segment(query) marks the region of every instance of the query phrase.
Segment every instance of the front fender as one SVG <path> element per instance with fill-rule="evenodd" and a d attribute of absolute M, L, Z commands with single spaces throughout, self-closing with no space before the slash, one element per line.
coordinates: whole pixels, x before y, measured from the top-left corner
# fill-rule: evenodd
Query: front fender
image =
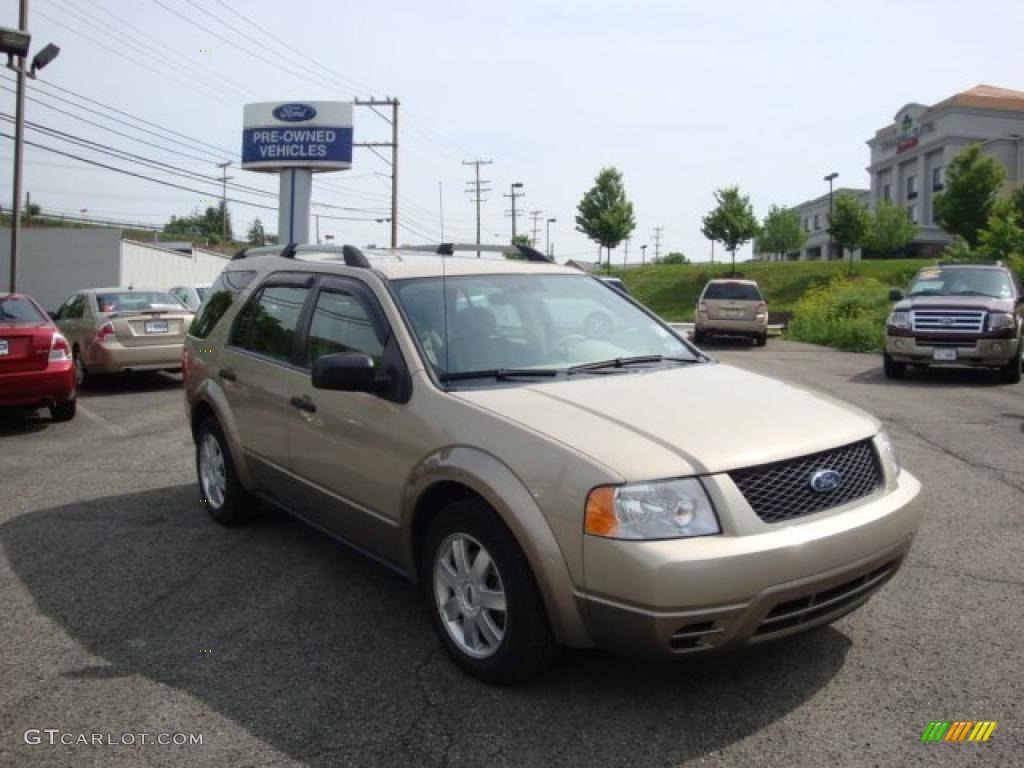
<path fill-rule="evenodd" d="M 593 647 L 593 642 L 574 598 L 574 587 L 564 557 L 548 522 L 529 490 L 510 468 L 493 455 L 478 449 L 461 446 L 450 446 L 430 454 L 412 471 L 402 499 L 401 519 L 402 543 L 401 557 L 407 573 L 418 579 L 413 524 L 418 502 L 431 487 L 443 482 L 454 482 L 469 488 L 489 503 L 512 532 L 527 558 L 542 594 L 552 629 L 560 643 L 575 647 Z"/>

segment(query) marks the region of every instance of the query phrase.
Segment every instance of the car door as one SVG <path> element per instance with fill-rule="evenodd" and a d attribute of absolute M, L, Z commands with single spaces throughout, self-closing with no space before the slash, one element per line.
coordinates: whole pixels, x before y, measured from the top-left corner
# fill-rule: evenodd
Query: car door
<path fill-rule="evenodd" d="M 331 532 L 386 560 L 397 560 L 399 513 L 403 483 L 420 457 L 422 429 L 406 404 L 411 393 L 400 386 L 393 392 L 371 393 L 313 389 L 311 378 L 312 363 L 323 354 L 360 353 L 370 356 L 377 370 L 393 381 L 408 380 L 407 369 L 383 310 L 371 289 L 360 280 L 331 276 L 322 278 L 311 302 L 304 333 L 301 365 L 288 370 L 288 394 L 293 407 L 289 420 L 290 468 L 303 487 L 296 489 L 300 514 Z"/>
<path fill-rule="evenodd" d="M 288 374 L 296 353 L 296 334 L 314 276 L 291 273 L 271 274 L 254 292 L 234 321 L 227 343 L 218 360 L 217 374 L 228 402 L 246 458 L 262 491 L 282 502 L 288 491 L 288 441 L 287 426 L 293 410 L 288 403 Z"/>
<path fill-rule="evenodd" d="M 80 293 L 70 296 L 57 312 L 55 322 L 62 333 L 68 340 L 73 350 L 77 349 L 79 355 L 85 350 L 92 337 L 92 329 L 87 329 L 85 322 L 85 311 L 86 305 L 85 294 Z"/>

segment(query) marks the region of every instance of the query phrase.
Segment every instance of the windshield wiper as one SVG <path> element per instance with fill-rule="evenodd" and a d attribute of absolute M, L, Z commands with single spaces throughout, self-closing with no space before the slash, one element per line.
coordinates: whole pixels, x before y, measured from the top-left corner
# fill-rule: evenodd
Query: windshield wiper
<path fill-rule="evenodd" d="M 475 379 L 480 378 L 493 378 L 497 380 L 505 380 L 515 378 L 546 377 L 555 377 L 561 372 L 556 369 L 533 369 L 500 368 L 496 369 L 487 369 L 471 371 L 460 371 L 440 374 L 439 379 L 443 382 Z"/>
<path fill-rule="evenodd" d="M 977 291 L 971 290 L 965 290 L 963 291 L 956 291 L 951 293 L 950 295 L 965 295 L 980 296 L 984 296 L 992 298 L 1000 298 L 994 295 L 984 292 Z"/>
<path fill-rule="evenodd" d="M 908 298 L 910 297 L 931 295 L 935 296 L 939 296 L 946 295 L 940 290 L 927 289 L 919 291 L 912 292 L 907 294 Z"/>
<path fill-rule="evenodd" d="M 644 356 L 623 357 L 572 366 L 567 369 L 568 374 L 589 371 L 597 371 L 605 369 L 619 369 L 634 365 L 663 362 L 694 363 L 701 362 L 698 358 L 691 359 L 657 355 L 642 355 Z"/>

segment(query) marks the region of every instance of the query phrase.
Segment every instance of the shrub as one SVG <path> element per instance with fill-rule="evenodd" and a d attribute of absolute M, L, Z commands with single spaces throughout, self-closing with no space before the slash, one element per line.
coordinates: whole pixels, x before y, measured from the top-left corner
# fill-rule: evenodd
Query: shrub
<path fill-rule="evenodd" d="M 787 328 L 788 337 L 801 341 L 826 345 L 853 351 L 869 351 L 882 349 L 884 322 L 890 307 L 888 288 L 876 279 L 868 278 L 853 279 L 842 277 L 836 277 L 827 283 L 812 286 L 795 304 L 793 319 Z"/>

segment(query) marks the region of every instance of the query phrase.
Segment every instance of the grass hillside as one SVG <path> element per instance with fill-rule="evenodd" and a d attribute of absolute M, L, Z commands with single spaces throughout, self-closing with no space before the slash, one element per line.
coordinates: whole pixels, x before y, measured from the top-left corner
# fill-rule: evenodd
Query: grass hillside
<path fill-rule="evenodd" d="M 636 298 L 664 318 L 671 321 L 692 321 L 697 297 L 709 279 L 729 276 L 730 264 L 716 264 L 662 265 L 617 270 L 618 274 Z M 847 274 L 848 262 L 827 262 L 737 263 L 737 273 L 744 278 L 756 280 L 767 298 L 771 312 L 792 311 L 795 304 L 811 286 L 828 282 L 832 277 Z M 860 276 L 872 278 L 887 286 L 904 288 L 915 271 L 931 262 L 927 260 L 869 260 L 855 263 L 855 273 Z"/>

